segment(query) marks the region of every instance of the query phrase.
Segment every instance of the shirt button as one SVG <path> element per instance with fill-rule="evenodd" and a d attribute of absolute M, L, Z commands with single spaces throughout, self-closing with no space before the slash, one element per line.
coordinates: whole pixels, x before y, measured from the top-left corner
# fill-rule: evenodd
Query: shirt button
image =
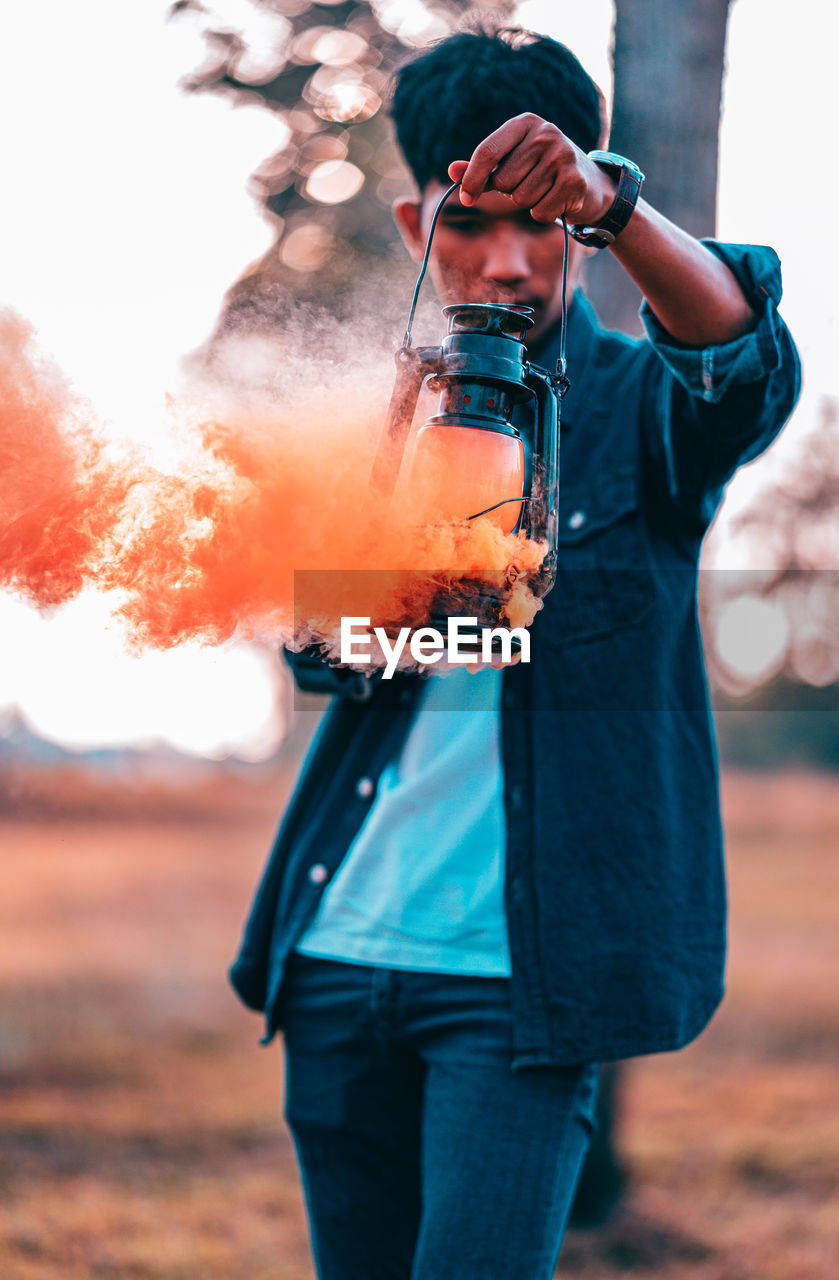
<path fill-rule="evenodd" d="M 311 866 L 308 873 L 308 878 L 311 883 L 317 885 L 323 884 L 326 880 L 329 874 L 327 868 L 324 864 L 318 863 Z"/>
<path fill-rule="evenodd" d="M 575 510 L 568 519 L 568 527 L 574 530 L 580 529 L 586 523 L 586 513 L 581 510 Z"/>
<path fill-rule="evenodd" d="M 374 794 L 375 789 L 375 785 L 372 779 L 366 776 L 359 779 L 356 785 L 356 793 L 359 798 L 368 799 Z"/>

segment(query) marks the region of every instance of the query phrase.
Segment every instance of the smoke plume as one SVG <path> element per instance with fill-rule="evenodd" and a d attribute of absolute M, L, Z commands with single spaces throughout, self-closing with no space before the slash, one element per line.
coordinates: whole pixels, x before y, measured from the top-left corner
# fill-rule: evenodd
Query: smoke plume
<path fill-rule="evenodd" d="M 392 361 L 373 360 L 376 370 L 297 359 L 292 344 L 268 394 L 226 402 L 192 399 L 170 405 L 174 426 L 181 434 L 183 462 L 175 475 L 151 466 L 139 451 L 118 453 L 91 411 L 54 366 L 39 355 L 29 326 L 14 314 L 0 315 L 0 587 L 18 592 L 41 609 L 64 603 L 90 584 L 116 593 L 130 646 L 167 648 L 193 638 L 217 645 L 235 637 L 270 636 L 295 648 L 314 641 L 334 656 L 341 615 L 368 615 L 379 626 L 423 625 L 441 591 L 456 601 L 461 579 L 490 578 L 513 568 L 518 580 L 504 612 L 512 626 L 529 624 L 540 605 L 526 585 L 542 561 L 543 548 L 521 537 L 505 535 L 488 519 L 428 526 L 408 485 L 398 489 L 396 503 L 381 505 L 367 486 L 385 410 Z M 304 612 L 299 591 L 295 613 L 295 574 L 306 581 Z"/>

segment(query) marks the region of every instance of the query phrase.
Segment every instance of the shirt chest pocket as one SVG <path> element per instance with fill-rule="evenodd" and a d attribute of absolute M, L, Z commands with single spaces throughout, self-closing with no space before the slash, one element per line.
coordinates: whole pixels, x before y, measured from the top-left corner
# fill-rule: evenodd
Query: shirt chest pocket
<path fill-rule="evenodd" d="M 604 476 L 597 488 L 587 487 L 585 492 L 561 488 L 557 581 L 537 619 L 538 636 L 550 644 L 564 644 L 594 639 L 642 622 L 652 609 L 655 600 L 650 545 L 640 510 L 637 475 L 629 469 Z"/>

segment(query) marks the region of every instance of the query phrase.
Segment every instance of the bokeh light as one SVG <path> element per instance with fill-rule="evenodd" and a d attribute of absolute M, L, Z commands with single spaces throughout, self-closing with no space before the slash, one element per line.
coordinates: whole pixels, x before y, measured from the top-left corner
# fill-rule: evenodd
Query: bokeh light
<path fill-rule="evenodd" d="M 365 176 L 362 170 L 348 161 L 333 159 L 319 164 L 313 169 L 306 183 L 305 193 L 308 198 L 322 204 L 337 204 L 352 199 L 361 189 L 365 181 Z"/>
<path fill-rule="evenodd" d="M 304 90 L 304 97 L 313 107 L 317 115 L 325 120 L 341 122 L 359 122 L 372 118 L 382 105 L 382 97 L 370 77 L 376 78 L 377 85 L 381 86 L 381 78 L 372 70 L 365 73 L 355 65 L 344 67 L 321 66 L 311 78 Z"/>
<path fill-rule="evenodd" d="M 313 64 L 319 60 L 315 52 L 315 48 L 320 40 L 334 33 L 335 28 L 325 25 L 315 25 L 307 28 L 295 36 L 289 47 L 288 54 L 289 60 L 302 65 Z"/>
<path fill-rule="evenodd" d="M 280 247 L 280 258 L 283 264 L 298 272 L 310 272 L 318 270 L 326 261 L 333 247 L 334 239 L 328 229 L 316 222 L 306 222 L 296 226 L 286 234 Z"/>
<path fill-rule="evenodd" d="M 445 36 L 450 29 L 450 24 L 439 14 L 432 13 L 420 0 L 380 0 L 376 7 L 379 19 L 383 26 L 395 34 L 405 44 L 418 47 Z"/>
<path fill-rule="evenodd" d="M 339 134 L 324 132 L 313 136 L 301 146 L 296 166 L 298 172 L 307 175 L 311 174 L 313 170 L 325 161 L 346 159 L 348 147 L 347 136 L 343 132 Z"/>
<path fill-rule="evenodd" d="M 744 594 L 731 600 L 721 607 L 716 621 L 715 650 L 728 672 L 736 678 L 751 683 L 767 679 L 782 667 L 787 650 L 790 631 L 789 623 L 780 605 L 751 594 Z"/>
<path fill-rule="evenodd" d="M 337 67 L 346 66 L 360 60 L 367 53 L 369 46 L 366 40 L 358 34 L 347 30 L 328 29 L 316 39 L 311 49 L 314 60 L 326 65 Z"/>

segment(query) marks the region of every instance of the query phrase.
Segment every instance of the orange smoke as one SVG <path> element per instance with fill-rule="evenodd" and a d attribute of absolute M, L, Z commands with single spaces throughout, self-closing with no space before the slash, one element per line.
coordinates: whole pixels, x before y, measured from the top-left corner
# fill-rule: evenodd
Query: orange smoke
<path fill-rule="evenodd" d="M 103 442 L 94 431 L 88 409 L 71 391 L 59 370 L 38 358 L 30 326 L 10 312 L 0 312 L 0 587 L 13 588 L 42 608 L 64 602 L 78 593 L 94 573 L 131 483 L 116 467 L 105 460 Z"/>
<path fill-rule="evenodd" d="M 191 638 L 213 643 L 268 634 L 296 647 L 314 641 L 334 654 L 341 615 L 370 616 L 375 625 L 423 625 L 441 592 L 457 601 L 461 579 L 490 578 L 511 571 L 518 579 L 504 611 L 509 625 L 528 625 L 540 605 L 525 584 L 542 562 L 543 548 L 523 538 L 503 534 L 489 518 L 425 527 L 418 498 L 403 484 L 387 509 L 370 494 L 368 482 L 385 406 L 363 390 L 353 397 L 319 386 L 284 410 L 208 417 L 190 428 L 196 443 L 186 474 L 168 475 L 143 464 L 138 458 L 114 460 L 87 410 L 56 371 L 37 356 L 28 326 L 8 314 L 0 325 L 0 459 L 0 585 L 16 590 L 40 607 L 63 603 L 89 584 L 120 592 L 120 610 L 132 646 L 170 647 Z"/>

